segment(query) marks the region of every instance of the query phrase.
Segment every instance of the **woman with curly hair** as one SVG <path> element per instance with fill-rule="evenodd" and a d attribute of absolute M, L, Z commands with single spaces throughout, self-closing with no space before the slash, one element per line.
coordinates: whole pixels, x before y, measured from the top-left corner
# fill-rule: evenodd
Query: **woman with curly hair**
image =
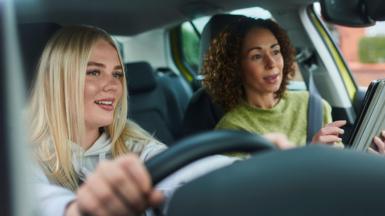
<path fill-rule="evenodd" d="M 216 126 L 216 129 L 233 129 L 244 130 L 261 134 L 265 134 L 273 132 L 279 132 L 285 134 L 292 143 L 297 146 L 306 144 L 307 118 L 307 112 L 309 96 L 308 91 L 286 91 L 289 78 L 295 74 L 295 65 L 294 50 L 285 31 L 275 21 L 244 17 L 228 26 L 212 43 L 205 58 L 202 72 L 205 77 L 203 83 L 213 100 L 224 108 L 226 113 Z M 312 143 L 322 143 L 333 144 L 341 141 L 340 135 L 344 132 L 341 128 L 347 121 L 332 121 L 330 104 L 323 100 L 323 122 L 324 126 L 312 139 Z"/>

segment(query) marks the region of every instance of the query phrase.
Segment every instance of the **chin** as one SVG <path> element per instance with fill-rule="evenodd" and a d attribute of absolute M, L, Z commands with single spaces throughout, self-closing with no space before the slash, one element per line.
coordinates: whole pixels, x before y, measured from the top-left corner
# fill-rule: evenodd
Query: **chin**
<path fill-rule="evenodd" d="M 97 125 L 101 125 L 98 127 L 106 127 L 112 125 L 113 121 L 113 119 L 104 119 L 98 122 L 99 124 Z"/>

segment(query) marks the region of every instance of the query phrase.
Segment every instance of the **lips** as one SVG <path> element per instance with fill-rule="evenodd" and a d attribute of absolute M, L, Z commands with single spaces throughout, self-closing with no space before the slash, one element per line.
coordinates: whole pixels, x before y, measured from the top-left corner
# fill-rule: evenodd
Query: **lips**
<path fill-rule="evenodd" d="M 94 103 L 104 110 L 109 111 L 113 111 L 114 109 L 114 99 L 112 98 L 104 98 L 106 99 L 95 100 Z"/>
<path fill-rule="evenodd" d="M 273 74 L 275 75 L 271 75 L 263 77 L 263 80 L 268 83 L 270 84 L 274 84 L 278 81 L 279 75 L 280 74 Z"/>

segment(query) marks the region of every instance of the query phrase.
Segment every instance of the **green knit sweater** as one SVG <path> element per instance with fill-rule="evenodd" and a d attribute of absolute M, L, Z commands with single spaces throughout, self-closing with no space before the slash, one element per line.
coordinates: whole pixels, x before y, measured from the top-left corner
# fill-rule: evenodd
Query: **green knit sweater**
<path fill-rule="evenodd" d="M 264 109 L 253 107 L 245 102 L 243 102 L 225 114 L 216 126 L 216 129 L 228 129 L 243 130 L 260 134 L 263 134 L 271 132 L 280 132 L 286 134 L 289 140 L 298 146 L 302 146 L 306 143 L 307 129 L 307 114 L 309 95 L 308 91 L 287 91 L 278 103 L 272 109 Z M 332 121 L 330 105 L 323 99 L 323 124 L 325 125 Z"/>

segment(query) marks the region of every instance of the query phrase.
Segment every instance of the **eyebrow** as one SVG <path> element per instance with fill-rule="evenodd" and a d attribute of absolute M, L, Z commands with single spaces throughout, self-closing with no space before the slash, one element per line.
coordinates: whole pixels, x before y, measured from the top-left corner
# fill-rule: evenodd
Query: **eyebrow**
<path fill-rule="evenodd" d="M 260 50 L 263 48 L 259 46 L 255 46 L 257 47 L 252 47 L 247 50 L 247 54 L 248 53 L 253 50 L 255 49 Z M 276 43 L 272 45 L 269 47 L 272 48 L 279 46 L 279 43 Z"/>
<path fill-rule="evenodd" d="M 87 66 L 94 66 L 101 67 L 105 68 L 105 65 L 101 63 L 93 62 L 95 61 L 91 61 L 87 63 Z M 121 65 L 117 65 L 113 68 L 116 69 L 121 69 L 121 70 L 123 69 Z"/>

